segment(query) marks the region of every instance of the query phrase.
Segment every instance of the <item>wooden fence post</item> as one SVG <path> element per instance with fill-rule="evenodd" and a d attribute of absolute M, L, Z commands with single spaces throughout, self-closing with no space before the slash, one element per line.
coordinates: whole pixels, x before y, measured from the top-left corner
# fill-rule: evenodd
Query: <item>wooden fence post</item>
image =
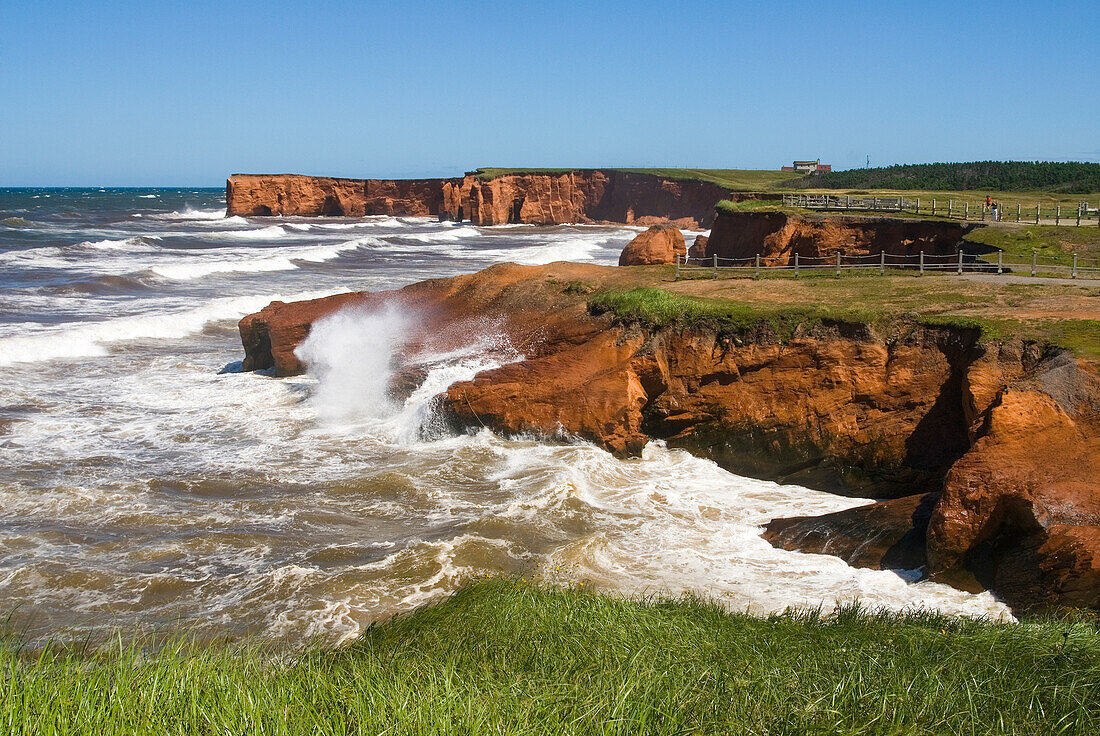
<path fill-rule="evenodd" d="M 983 203 L 982 208 L 981 220 L 984 221 L 986 217 L 987 206 Z"/>
<path fill-rule="evenodd" d="M 1036 274 L 1037 252 L 1033 250 L 1032 255 L 1031 272 L 1030 274 L 1033 278 Z"/>
<path fill-rule="evenodd" d="M 958 254 L 958 261 L 957 272 L 960 276 L 963 272 L 963 252 L 960 247 Z"/>
<path fill-rule="evenodd" d="M 920 213 L 920 199 L 921 198 L 917 197 L 915 203 L 915 212 L 918 216 Z"/>
<path fill-rule="evenodd" d="M 925 270 L 924 257 L 924 252 L 922 249 L 919 254 L 919 275 L 923 275 Z"/>
<path fill-rule="evenodd" d="M 718 257 L 716 252 L 713 256 L 713 278 L 716 279 L 718 278 Z"/>
<path fill-rule="evenodd" d="M 948 218 L 951 218 L 953 215 L 953 200 L 949 199 L 949 203 Z"/>
<path fill-rule="evenodd" d="M 839 278 L 841 270 L 841 252 L 838 250 L 836 254 L 836 277 Z"/>
<path fill-rule="evenodd" d="M 797 279 L 799 276 L 799 254 L 795 251 L 794 258 L 794 277 Z"/>
<path fill-rule="evenodd" d="M 1081 204 L 1079 203 L 1077 210 L 1076 223 L 1076 227 L 1080 227 L 1081 216 L 1081 212 L 1082 208 Z"/>
<path fill-rule="evenodd" d="M 675 259 L 675 280 L 679 280 L 680 274 L 680 255 L 678 252 Z"/>
<path fill-rule="evenodd" d="M 755 259 L 755 278 L 759 279 L 761 272 L 760 273 L 761 264 L 761 257 L 759 253 L 757 253 Z"/>
<path fill-rule="evenodd" d="M 1072 275 L 1073 280 L 1077 278 L 1078 269 L 1077 265 L 1078 259 L 1078 254 L 1074 252 L 1073 256 Z"/>
<path fill-rule="evenodd" d="M 885 250 L 880 251 L 880 275 L 885 275 Z"/>
<path fill-rule="evenodd" d="M 997 256 L 998 256 L 997 263 L 997 274 L 1003 274 L 1003 264 L 1002 260 L 1003 256 L 1003 251 L 999 250 Z"/>
<path fill-rule="evenodd" d="M 969 218 L 969 203 L 967 202 L 965 203 L 964 216 L 964 220 L 968 220 Z"/>
<path fill-rule="evenodd" d="M 1018 201 L 1017 208 L 1017 212 L 1016 221 L 1018 224 L 1021 220 L 1021 205 Z"/>
<path fill-rule="evenodd" d="M 1060 225 L 1060 203 L 1056 205 L 1056 225 Z"/>
<path fill-rule="evenodd" d="M 1037 202 L 1036 207 L 1036 215 L 1035 224 L 1038 225 L 1040 221 L 1041 204 Z"/>
<path fill-rule="evenodd" d="M 934 198 L 932 199 L 931 214 L 934 218 L 936 214 L 936 199 Z"/>

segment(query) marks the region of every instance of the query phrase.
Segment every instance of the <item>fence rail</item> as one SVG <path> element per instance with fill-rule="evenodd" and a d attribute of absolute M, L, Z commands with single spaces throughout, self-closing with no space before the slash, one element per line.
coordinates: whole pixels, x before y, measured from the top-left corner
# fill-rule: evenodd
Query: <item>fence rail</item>
<path fill-rule="evenodd" d="M 1009 255 L 999 252 L 988 254 L 967 253 L 961 250 L 955 254 L 929 254 L 922 251 L 916 254 L 904 255 L 885 253 L 862 255 L 845 255 L 838 253 L 833 257 L 806 257 L 796 253 L 785 263 L 767 263 L 759 253 L 755 257 L 738 259 L 720 258 L 716 255 L 706 258 L 676 258 L 676 278 L 702 272 L 717 278 L 721 272 L 736 273 L 752 273 L 756 278 L 767 272 L 791 271 L 796 279 L 802 271 L 833 271 L 838 277 L 842 271 L 861 270 L 876 270 L 883 276 L 888 269 L 916 271 L 918 276 L 928 272 L 980 273 L 1054 276 L 1064 278 L 1100 278 L 1100 258 L 1080 258 L 1076 253 L 1063 259 L 1041 257 L 1034 251 L 1030 257 Z"/>
<path fill-rule="evenodd" d="M 1088 201 L 1083 200 L 1072 208 L 1055 205 L 1024 207 L 1019 203 L 1007 205 L 1000 203 L 995 207 L 987 206 L 985 202 L 973 203 L 952 199 L 944 200 L 935 198 L 929 199 L 896 197 L 859 197 L 847 195 L 815 194 L 783 194 L 783 205 L 823 211 L 859 211 L 910 212 L 917 215 L 940 216 L 955 219 L 985 221 L 999 221 L 1028 223 L 1084 226 L 1095 220 L 1100 227 L 1100 202 L 1093 208 Z"/>

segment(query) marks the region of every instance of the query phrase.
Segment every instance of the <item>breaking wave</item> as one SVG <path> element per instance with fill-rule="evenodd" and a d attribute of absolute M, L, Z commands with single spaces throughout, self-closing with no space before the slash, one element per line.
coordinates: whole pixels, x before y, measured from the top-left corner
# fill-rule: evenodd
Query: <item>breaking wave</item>
<path fill-rule="evenodd" d="M 277 295 L 263 295 L 214 299 L 199 307 L 188 309 L 167 310 L 86 323 L 67 323 L 61 326 L 42 329 L 39 334 L 0 338 L 0 365 L 108 355 L 108 346 L 114 343 L 137 340 L 160 340 L 181 338 L 201 331 L 208 323 L 237 319 L 276 300 L 291 301 L 314 298 L 332 293 L 327 290 L 322 293 L 298 294 L 284 297 Z"/>

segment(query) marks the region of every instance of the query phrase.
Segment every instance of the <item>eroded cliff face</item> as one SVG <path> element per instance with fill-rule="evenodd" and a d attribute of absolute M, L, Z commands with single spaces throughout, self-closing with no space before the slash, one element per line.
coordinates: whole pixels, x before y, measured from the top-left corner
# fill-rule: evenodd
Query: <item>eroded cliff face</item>
<path fill-rule="evenodd" d="M 366 180 L 294 175 L 249 175 L 235 174 L 226 181 L 227 215 L 258 216 L 287 215 L 310 216 L 340 216 L 361 217 L 367 215 L 433 216 L 440 213 L 443 181 L 438 179 L 402 180 Z"/>
<path fill-rule="evenodd" d="M 991 588 L 1019 608 L 1040 605 L 1100 606 L 1100 418 L 1100 382 L 1091 366 L 1019 341 L 983 345 L 974 331 L 900 324 L 880 335 L 861 325 L 829 324 L 803 327 L 785 340 L 763 329 L 728 334 L 705 329 L 652 328 L 589 312 L 584 295 L 566 286 L 583 281 L 596 287 L 622 270 L 559 262 L 538 268 L 503 264 L 469 276 L 425 282 L 388 294 L 353 294 L 294 305 L 274 305 L 240 322 L 248 367 L 274 366 L 281 375 L 302 369 L 292 351 L 318 317 L 349 305 L 396 304 L 419 315 L 405 350 L 412 354 L 432 341 L 436 351 L 490 328 L 526 357 L 451 386 L 440 398 L 442 413 L 456 426 L 582 438 L 619 453 L 637 453 L 650 438 L 661 438 L 743 474 L 892 500 L 815 519 L 776 520 L 767 533 L 771 542 L 793 549 L 837 554 L 857 565 L 924 568 L 931 577 L 962 586 Z M 417 385 L 399 370 L 395 390 Z"/>
<path fill-rule="evenodd" d="M 801 258 L 830 258 L 839 253 L 845 256 L 878 255 L 883 252 L 892 255 L 913 255 L 922 250 L 927 254 L 946 255 L 955 253 L 964 238 L 977 225 L 963 223 L 876 217 L 868 218 L 833 215 L 808 216 L 774 212 L 720 212 L 714 221 L 711 234 L 701 252 L 693 252 L 693 257 L 747 259 L 759 254 L 766 265 L 787 265 L 794 262 L 795 253 Z"/>
<path fill-rule="evenodd" d="M 491 225 L 514 223 L 553 224 L 595 222 L 606 222 L 647 225 L 671 221 L 686 227 L 708 227 L 714 218 L 714 205 L 730 195 L 727 189 L 708 182 L 672 180 L 657 176 L 612 170 L 579 170 L 560 174 L 528 174 L 503 176 L 487 181 L 471 176 L 445 183 L 443 189 L 443 216 L 453 220 L 471 220 L 474 224 Z"/>
<path fill-rule="evenodd" d="M 263 216 L 267 215 L 334 216 L 394 215 L 433 216 L 480 225 L 516 223 L 552 225 L 556 224 L 602 222 L 634 224 L 673 222 L 686 227 L 706 227 L 714 220 L 714 204 L 731 195 L 727 189 L 707 182 L 673 180 L 652 175 L 610 170 L 580 170 L 561 174 L 524 174 L 501 176 L 487 182 L 473 175 L 452 179 L 394 180 L 367 180 L 285 175 L 232 175 L 227 182 L 227 211 L 229 215 Z"/>

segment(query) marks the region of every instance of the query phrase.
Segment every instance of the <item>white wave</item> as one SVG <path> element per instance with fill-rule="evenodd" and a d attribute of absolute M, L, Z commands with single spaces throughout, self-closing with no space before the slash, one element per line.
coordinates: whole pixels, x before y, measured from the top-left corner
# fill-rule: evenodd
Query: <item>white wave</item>
<path fill-rule="evenodd" d="M 552 240 L 537 245 L 492 249 L 483 249 L 471 247 L 465 250 L 464 255 L 490 258 L 496 261 L 506 261 L 528 265 L 540 265 L 558 261 L 604 261 L 611 262 L 617 259 L 623 245 L 627 242 L 627 238 L 619 233 L 610 235 L 588 237 L 574 236 L 562 239 Z"/>
<path fill-rule="evenodd" d="M 159 340 L 180 338 L 201 331 L 208 323 L 236 319 L 260 309 L 275 300 L 294 301 L 330 294 L 334 290 L 328 290 L 322 293 L 311 293 L 288 296 L 264 295 L 224 298 L 212 300 L 199 307 L 155 312 L 87 323 L 69 323 L 33 336 L 8 337 L 0 339 L 0 365 L 72 358 L 103 356 L 108 353 L 108 345 L 119 342 L 147 339 Z"/>
<path fill-rule="evenodd" d="M 143 235 L 115 240 L 107 239 L 99 241 L 85 241 L 79 244 L 79 246 L 93 249 L 114 251 L 129 250 L 140 248 L 148 250 L 150 247 L 148 241 L 152 241 L 161 240 L 160 236 L 154 235 Z"/>
<path fill-rule="evenodd" d="M 443 242 L 457 242 L 465 238 L 476 237 L 481 234 L 475 227 L 469 226 L 447 226 L 447 229 L 438 232 L 422 233 L 403 235 L 400 237 L 416 241 L 428 243 Z"/>
<path fill-rule="evenodd" d="M 207 234 L 210 237 L 218 237 L 231 239 L 252 240 L 265 240 L 279 238 L 287 235 L 288 233 L 281 225 L 273 225 L 267 227 L 251 230 L 224 230 L 214 231 Z"/>
<path fill-rule="evenodd" d="M 165 220 L 226 220 L 226 213 L 225 209 L 208 210 L 196 210 L 188 208 L 182 211 L 174 211 L 167 213 L 152 215 L 153 218 Z"/>
<path fill-rule="evenodd" d="M 147 198 L 151 199 L 154 198 L 158 198 L 158 195 L 154 194 L 150 194 L 148 195 L 138 195 L 138 198 Z"/>
<path fill-rule="evenodd" d="M 185 263 L 171 263 L 152 266 L 149 270 L 159 276 L 173 280 L 191 280 L 218 273 L 246 272 L 269 272 L 291 270 L 299 268 L 298 262 L 319 263 L 335 259 L 345 252 L 351 251 L 371 243 L 373 239 L 359 239 L 334 245 L 292 249 L 287 249 L 274 256 L 250 257 L 231 259 L 204 260 L 202 250 L 193 256 L 180 256 L 195 260 Z"/>

